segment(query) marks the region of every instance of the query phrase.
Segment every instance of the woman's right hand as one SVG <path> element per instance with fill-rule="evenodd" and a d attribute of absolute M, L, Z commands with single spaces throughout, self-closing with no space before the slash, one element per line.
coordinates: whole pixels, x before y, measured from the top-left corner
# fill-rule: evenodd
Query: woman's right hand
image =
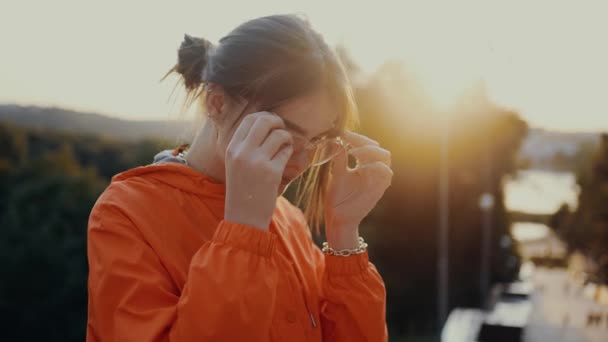
<path fill-rule="evenodd" d="M 290 133 L 286 130 L 284 122 L 278 115 L 268 112 L 258 112 L 245 116 L 230 141 L 225 154 L 226 180 L 226 198 L 224 219 L 231 222 L 251 225 L 263 230 L 268 229 L 275 206 L 279 188 L 285 167 L 293 152 L 292 138 Z"/>

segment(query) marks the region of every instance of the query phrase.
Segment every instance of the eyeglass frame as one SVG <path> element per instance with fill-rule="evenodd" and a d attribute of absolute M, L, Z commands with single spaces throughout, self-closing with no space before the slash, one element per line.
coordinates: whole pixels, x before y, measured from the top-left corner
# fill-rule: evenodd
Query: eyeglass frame
<path fill-rule="evenodd" d="M 344 141 L 341 135 L 339 135 L 332 137 L 325 136 L 313 142 L 308 140 L 299 133 L 293 131 L 289 129 L 287 130 L 293 135 L 301 136 L 303 141 L 304 139 L 303 150 L 308 153 L 312 152 L 313 158 L 309 167 L 320 166 L 332 160 L 339 152 L 333 155 L 329 158 L 325 160 L 314 162 L 314 156 L 316 152 L 320 147 L 322 143 L 333 143 L 331 142 L 327 142 L 328 140 L 332 140 L 339 145 L 347 152 L 351 147 L 351 145 Z"/>
<path fill-rule="evenodd" d="M 303 146 L 303 150 L 308 151 L 313 151 L 314 149 L 318 149 L 321 143 L 327 141 L 327 139 L 331 139 L 336 141 L 345 151 L 346 154 L 352 146 L 344 140 L 342 134 L 337 134 L 331 138 L 327 135 L 318 138 L 314 138 L 311 140 L 305 138 L 300 132 L 296 132 L 292 129 L 286 128 L 287 132 L 288 130 L 292 136 L 298 136 L 305 142 Z M 316 162 L 312 162 L 308 167 L 313 167 L 320 166 L 332 160 L 338 153 L 337 153 L 332 156 L 324 161 Z M 279 101 L 279 102 L 269 107 L 266 111 L 270 112 L 276 115 L 279 115 L 274 112 L 274 110 L 286 101 Z M 335 130 L 341 133 L 342 130 Z M 318 139 L 313 142 L 314 139 Z M 313 155 L 313 161 L 314 159 L 314 153 Z"/>
<path fill-rule="evenodd" d="M 343 139 L 342 134 L 339 134 L 333 137 L 324 136 L 314 142 L 303 137 L 303 135 L 288 128 L 286 128 L 292 135 L 301 137 L 305 142 L 303 149 L 307 151 L 311 151 L 319 148 L 320 144 L 328 139 L 333 139 L 344 149 L 346 154 L 353 147 Z M 320 166 L 332 160 L 338 153 L 326 160 L 318 162 L 313 162 L 307 167 L 315 167 Z M 250 100 L 244 99 L 247 103 L 244 108 L 235 121 L 235 125 L 243 117 L 246 108 Z M 268 107 L 267 111 L 277 115 L 273 110 L 285 101 L 281 101 L 276 104 L 272 106 Z M 211 88 L 206 91 L 211 92 Z M 339 132 L 342 130 L 338 130 Z M 314 161 L 314 154 L 313 159 Z"/>

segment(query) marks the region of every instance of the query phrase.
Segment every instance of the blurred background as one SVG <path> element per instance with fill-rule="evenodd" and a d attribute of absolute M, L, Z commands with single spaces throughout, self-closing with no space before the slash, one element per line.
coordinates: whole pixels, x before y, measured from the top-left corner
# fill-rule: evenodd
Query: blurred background
<path fill-rule="evenodd" d="M 127 1 L 6 1 L 0 3 L 0 276 L 0 341 L 83 341 L 87 314 L 86 226 L 90 209 L 113 175 L 130 168 L 151 163 L 155 153 L 189 141 L 196 112 L 182 112 L 183 90 L 175 87 L 176 79 L 158 82 L 177 59 L 177 49 L 185 33 L 216 41 L 246 19 L 277 13 L 302 13 L 338 52 L 353 83 L 361 114 L 361 130 L 393 152 L 394 184 L 364 223 L 363 234 L 370 245 L 370 254 L 387 286 L 387 321 L 392 341 L 608 341 L 608 105 L 606 94 L 608 75 L 607 4 L 600 1 L 402 1 L 398 2 L 308 1 Z"/>

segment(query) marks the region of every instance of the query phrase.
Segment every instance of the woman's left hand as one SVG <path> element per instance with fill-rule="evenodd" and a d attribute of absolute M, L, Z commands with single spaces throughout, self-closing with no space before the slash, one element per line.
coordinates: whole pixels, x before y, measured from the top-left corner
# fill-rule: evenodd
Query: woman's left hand
<path fill-rule="evenodd" d="M 391 155 L 389 151 L 380 147 L 376 141 L 357 133 L 351 132 L 346 132 L 343 138 L 351 147 L 348 153 L 357 160 L 356 168 L 348 169 L 348 156 L 343 152 L 334 158 L 325 201 L 325 209 L 326 235 L 330 246 L 335 249 L 356 248 L 358 244 L 358 226 L 363 219 L 375 206 L 391 183 L 393 172 L 391 168 Z"/>

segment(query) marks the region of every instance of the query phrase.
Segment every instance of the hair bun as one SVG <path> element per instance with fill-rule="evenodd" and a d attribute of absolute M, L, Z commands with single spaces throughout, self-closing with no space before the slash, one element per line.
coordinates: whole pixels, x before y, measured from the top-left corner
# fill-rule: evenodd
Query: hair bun
<path fill-rule="evenodd" d="M 183 77 L 186 88 L 189 90 L 195 89 L 199 87 L 203 80 L 203 72 L 207 64 L 209 52 L 213 45 L 207 40 L 203 38 L 194 37 L 185 33 L 183 42 L 182 42 L 178 51 L 178 64 L 176 70 Z"/>

